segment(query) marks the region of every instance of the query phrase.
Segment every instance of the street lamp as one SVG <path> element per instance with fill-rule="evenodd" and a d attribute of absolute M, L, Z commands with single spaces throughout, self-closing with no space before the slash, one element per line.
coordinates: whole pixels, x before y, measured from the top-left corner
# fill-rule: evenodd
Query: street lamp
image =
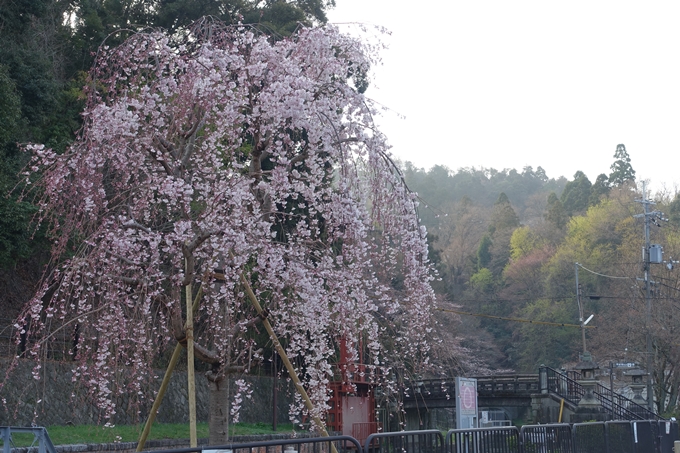
<path fill-rule="evenodd" d="M 581 289 L 579 284 L 578 273 L 579 263 L 575 263 L 575 269 L 576 291 L 576 297 L 578 306 L 579 314 L 579 320 L 581 328 L 582 335 L 583 349 L 583 354 L 587 353 L 585 331 L 585 327 L 593 318 L 595 314 L 591 314 L 584 322 L 584 312 L 583 307 L 581 301 Z"/>

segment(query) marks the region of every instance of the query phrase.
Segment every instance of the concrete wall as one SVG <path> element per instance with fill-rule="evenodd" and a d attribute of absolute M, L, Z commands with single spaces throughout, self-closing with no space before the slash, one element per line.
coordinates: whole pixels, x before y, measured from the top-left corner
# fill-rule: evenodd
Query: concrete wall
<path fill-rule="evenodd" d="M 0 425 L 26 426 L 34 423 L 42 426 L 72 424 L 99 424 L 104 423 L 101 413 L 88 395 L 85 388 L 72 382 L 72 363 L 48 362 L 43 364 L 40 380 L 34 380 L 32 373 L 35 363 L 28 360 L 20 360 L 15 368 L 8 373 L 10 361 L 0 359 Z M 252 384 L 253 391 L 252 400 L 244 400 L 240 414 L 240 421 L 251 423 L 271 423 L 273 419 L 273 377 L 248 376 L 244 378 Z M 173 373 L 171 382 L 156 419 L 161 423 L 188 423 L 187 388 L 186 372 Z M 138 406 L 125 394 L 116 401 L 116 414 L 113 420 L 114 424 L 127 424 L 144 422 L 153 401 L 145 400 Z M 209 394 L 206 378 L 200 373 L 196 373 L 197 417 L 199 421 L 207 421 Z M 291 387 L 286 380 L 278 380 L 277 420 L 280 424 L 288 422 L 288 406 L 291 399 Z M 159 387 L 165 370 L 157 370 L 153 395 Z"/>

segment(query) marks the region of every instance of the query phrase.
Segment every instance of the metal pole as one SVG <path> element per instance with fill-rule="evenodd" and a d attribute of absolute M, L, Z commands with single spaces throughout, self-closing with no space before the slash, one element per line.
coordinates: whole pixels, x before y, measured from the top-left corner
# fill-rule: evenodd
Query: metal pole
<path fill-rule="evenodd" d="M 273 415 L 272 426 L 272 430 L 276 432 L 277 430 L 277 424 L 278 414 L 277 410 L 278 402 L 278 382 L 277 361 L 277 357 L 276 352 L 272 352 L 273 358 L 273 388 L 272 390 L 273 394 L 272 403 Z"/>
<path fill-rule="evenodd" d="M 580 295 L 581 291 L 579 283 L 579 278 L 578 271 L 579 263 L 575 263 L 575 271 L 576 291 L 576 295 L 579 313 L 579 319 L 581 330 L 582 335 L 583 351 L 584 355 L 587 352 L 584 319 L 583 307 L 582 307 Z"/>
<path fill-rule="evenodd" d="M 649 203 L 646 197 L 646 182 L 643 182 L 644 229 L 645 240 L 644 259 L 645 296 L 646 306 L 646 328 L 647 370 L 648 374 L 647 385 L 647 395 L 648 407 L 650 411 L 654 412 L 653 375 L 652 345 L 651 334 L 651 285 L 649 272 L 650 270 L 650 230 L 649 219 L 650 215 L 649 208 Z"/>
<path fill-rule="evenodd" d="M 613 378 L 613 362 L 609 361 L 609 371 L 610 387 L 611 409 L 611 420 L 614 420 L 614 399 Z"/>

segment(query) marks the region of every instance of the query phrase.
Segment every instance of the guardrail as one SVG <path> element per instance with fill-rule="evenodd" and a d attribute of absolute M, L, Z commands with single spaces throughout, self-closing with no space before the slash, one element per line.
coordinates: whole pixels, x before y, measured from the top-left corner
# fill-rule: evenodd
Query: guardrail
<path fill-rule="evenodd" d="M 680 440 L 677 421 L 666 421 L 648 420 L 644 421 L 614 421 L 573 424 L 524 425 L 520 428 L 510 427 L 453 429 L 444 434 L 437 430 L 408 431 L 372 434 L 368 437 L 363 445 L 351 436 L 340 436 L 263 441 L 167 450 L 154 450 L 154 453 L 673 453 L 674 442 Z M 26 428 L 0 427 L 3 437 L 3 453 L 12 453 L 10 432 L 32 432 L 41 437 L 37 453 L 60 453 L 60 449 L 53 446 L 44 428 Z"/>
<path fill-rule="evenodd" d="M 266 441 L 260 441 L 244 443 L 231 443 L 222 445 L 168 450 L 153 450 L 153 453 L 269 453 L 355 453 L 363 451 L 361 444 L 351 436 L 331 436 L 329 437 L 278 440 Z"/>
<path fill-rule="evenodd" d="M 413 452 L 424 453 L 443 453 L 445 446 L 445 440 L 441 431 L 437 430 L 420 430 L 418 431 L 409 431 L 382 433 L 373 434 L 369 436 L 364 445 L 364 453 L 409 453 Z"/>
<path fill-rule="evenodd" d="M 470 429 L 450 430 L 446 436 L 447 453 L 489 452 L 500 453 L 511 453 L 519 451 L 520 445 L 520 431 L 515 427 L 500 427 L 498 428 L 476 428 Z"/>
<path fill-rule="evenodd" d="M 289 453 L 333 453 L 333 448 L 340 453 L 557 453 L 673 453 L 673 443 L 679 439 L 677 422 L 649 420 L 645 421 L 622 421 L 573 424 L 526 425 L 520 428 L 510 427 L 453 429 L 444 434 L 437 430 L 408 431 L 371 434 L 362 447 L 357 440 L 347 436 L 247 443 L 189 449 L 157 451 L 153 453 Z"/>
<path fill-rule="evenodd" d="M 509 427 L 486 429 L 468 429 L 450 430 L 446 436 L 446 453 L 663 453 L 673 453 L 673 443 L 679 439 L 677 422 L 649 420 L 647 421 L 617 421 L 574 424 L 526 425 L 521 428 Z"/>

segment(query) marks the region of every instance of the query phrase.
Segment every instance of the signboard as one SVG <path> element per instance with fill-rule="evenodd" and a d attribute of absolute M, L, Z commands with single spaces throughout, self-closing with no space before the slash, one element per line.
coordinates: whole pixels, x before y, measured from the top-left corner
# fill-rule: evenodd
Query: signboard
<path fill-rule="evenodd" d="M 622 363 L 614 363 L 614 367 L 621 368 L 633 368 L 637 366 L 637 363 L 629 362 L 626 362 Z"/>
<path fill-rule="evenodd" d="M 456 377 L 456 426 L 458 429 L 471 428 L 477 428 L 478 422 L 477 379 Z"/>

